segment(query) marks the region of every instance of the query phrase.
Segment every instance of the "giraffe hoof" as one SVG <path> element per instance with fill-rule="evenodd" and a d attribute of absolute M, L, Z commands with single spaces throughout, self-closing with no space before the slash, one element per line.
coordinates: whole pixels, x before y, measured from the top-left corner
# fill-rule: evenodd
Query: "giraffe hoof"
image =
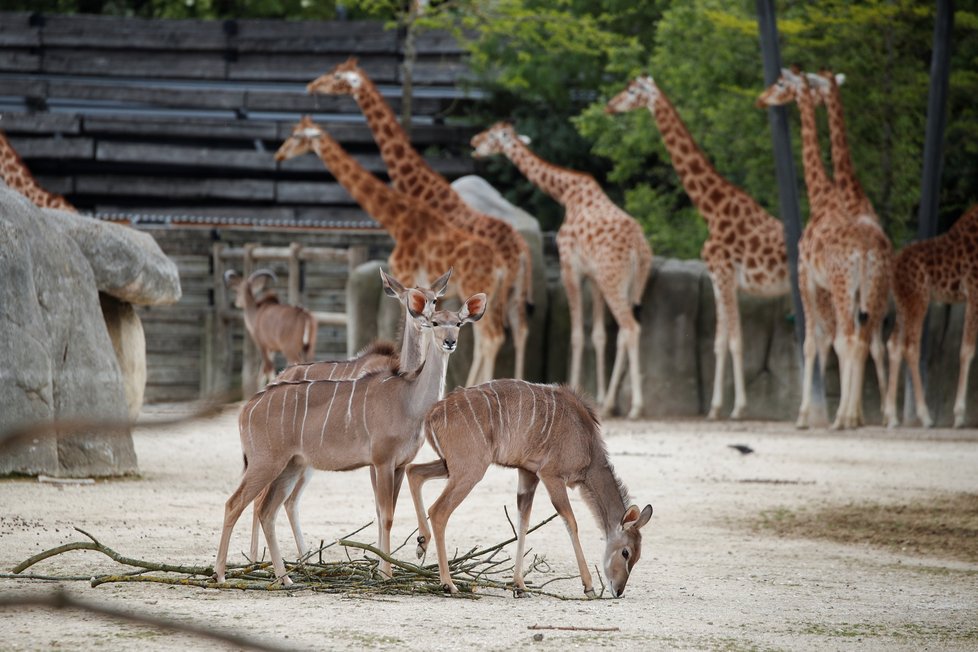
<path fill-rule="evenodd" d="M 744 418 L 745 409 L 742 405 L 741 407 L 736 407 L 732 412 L 730 418 L 734 420 L 740 420 Z"/>
<path fill-rule="evenodd" d="M 628 420 L 635 420 L 641 418 L 642 414 L 641 415 L 642 409 L 640 405 L 631 409 L 628 414 Z"/>
<path fill-rule="evenodd" d="M 710 410 L 707 416 L 708 419 L 714 421 L 719 420 L 720 416 L 720 408 L 715 406 L 710 408 Z"/>
<path fill-rule="evenodd" d="M 964 415 L 956 415 L 954 420 L 953 427 L 956 429 L 964 428 L 965 424 L 965 420 Z"/>

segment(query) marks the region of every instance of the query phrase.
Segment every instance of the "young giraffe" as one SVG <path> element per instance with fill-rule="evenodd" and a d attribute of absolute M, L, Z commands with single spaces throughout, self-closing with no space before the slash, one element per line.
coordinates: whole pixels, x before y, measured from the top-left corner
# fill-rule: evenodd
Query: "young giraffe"
<path fill-rule="evenodd" d="M 338 181 L 366 212 L 379 222 L 395 240 L 395 246 L 389 260 L 391 271 L 405 286 L 425 285 L 440 271 L 454 266 L 454 272 L 449 286 L 462 300 L 487 288 L 490 301 L 500 300 L 499 276 L 495 273 L 500 266 L 491 243 L 451 224 L 442 213 L 430 207 L 424 202 L 393 189 L 365 169 L 308 116 L 304 116 L 275 154 L 275 160 L 281 161 L 314 151 Z M 477 365 L 481 357 L 494 358 L 504 338 L 504 327 L 497 311 L 492 311 L 475 325 L 476 346 L 472 365 Z"/>
<path fill-rule="evenodd" d="M 804 346 L 805 365 L 802 398 L 797 425 L 807 428 L 815 347 L 809 335 L 815 327 L 814 299 L 815 289 L 819 286 L 830 290 L 836 317 L 835 347 L 840 363 L 841 398 L 833 428 L 856 428 L 860 422 L 863 378 L 871 334 L 882 326 L 883 313 L 877 309 L 880 304 L 879 295 L 888 293 L 892 253 L 891 245 L 879 225 L 869 217 L 850 217 L 844 209 L 840 194 L 825 172 L 821 158 L 815 118 L 815 99 L 805 76 L 797 71 L 783 69 L 781 77 L 760 95 L 757 102 L 759 107 L 784 105 L 793 101 L 797 104 L 801 115 L 804 172 L 811 208 L 811 217 L 799 243 L 799 284 L 805 309 L 806 335 Z"/>
<path fill-rule="evenodd" d="M 828 117 L 830 135 L 831 155 L 833 163 L 833 181 L 848 214 L 852 217 L 869 216 L 879 224 L 879 219 L 872 204 L 855 174 L 847 138 L 843 105 L 839 86 L 844 80 L 844 75 L 836 75 L 824 68 L 819 74 L 807 73 L 806 77 L 810 86 L 813 90 L 815 103 L 825 105 Z M 870 354 L 873 359 L 881 397 L 886 386 L 885 349 L 882 338 L 882 328 L 873 332 L 870 347 Z M 879 294 L 880 304 L 873 309 L 885 314 L 888 308 L 889 292 Z"/>
<path fill-rule="evenodd" d="M 591 280 L 593 310 L 592 335 L 597 361 L 598 402 L 602 404 L 602 413 L 609 413 L 614 405 L 620 380 L 624 372 L 627 353 L 631 384 L 631 408 L 627 417 L 634 419 L 641 415 L 643 404 L 639 347 L 641 329 L 638 319 L 642 297 L 652 263 L 652 251 L 638 222 L 611 201 L 591 175 L 553 165 L 532 152 L 508 123 L 498 123 L 472 138 L 475 157 L 483 157 L 499 153 L 508 157 L 527 178 L 565 207 L 565 219 L 556 236 L 562 279 L 570 306 L 572 348 L 570 385 L 579 387 L 584 339 L 581 291 L 582 276 Z M 604 308 L 606 301 L 619 327 L 617 350 L 609 387 L 605 393 L 604 356 L 605 343 Z"/>
<path fill-rule="evenodd" d="M 708 224 L 709 236 L 700 252 L 712 281 L 716 305 L 715 362 L 714 384 L 709 419 L 718 419 L 723 401 L 723 384 L 727 351 L 732 357 L 735 397 L 731 418 L 742 418 L 747 405 L 743 365 L 743 342 L 737 295 L 738 289 L 755 296 L 773 297 L 787 294 L 791 290 L 783 225 L 760 206 L 752 197 L 719 174 L 694 140 L 666 94 L 657 86 L 651 75 L 642 75 L 633 80 L 628 87 L 609 101 L 605 109 L 607 113 L 621 113 L 646 107 L 655 120 L 674 167 L 688 195 Z M 820 361 L 823 367 L 831 338 L 831 329 L 819 338 Z M 819 306 L 831 324 L 831 307 L 827 293 L 819 293 Z"/>
<path fill-rule="evenodd" d="M 964 427 L 969 372 L 978 336 L 978 259 L 975 254 L 978 249 L 978 205 L 974 205 L 943 235 L 906 245 L 896 256 L 893 274 L 893 291 L 896 307 L 896 326 L 889 339 L 890 375 L 886 399 L 885 416 L 887 425 L 893 427 L 899 424 L 896 407 L 898 378 L 902 359 L 906 360 L 913 384 L 917 416 L 925 427 L 933 425 L 927 406 L 919 369 L 920 342 L 923 322 L 931 299 L 949 303 L 966 302 L 963 332 L 959 356 L 960 365 L 957 391 L 954 406 L 954 428 Z"/>
<path fill-rule="evenodd" d="M 528 245 L 516 229 L 505 221 L 475 210 L 464 202 L 448 181 L 433 169 L 414 148 L 396 116 L 373 82 L 359 66 L 355 57 L 351 58 L 308 84 L 307 92 L 315 93 L 352 96 L 359 106 L 379 148 L 394 187 L 404 194 L 421 199 L 443 214 L 456 226 L 492 242 L 499 259 L 506 266 L 499 270 L 506 301 L 497 301 L 491 309 L 506 315 L 513 335 L 515 352 L 515 378 L 523 378 L 526 340 L 528 333 L 527 315 L 532 311 L 532 259 Z M 472 367 L 467 385 L 490 380 L 493 376 L 495 358 L 481 359 L 482 368 Z"/>
<path fill-rule="evenodd" d="M 74 212 L 78 211 L 63 196 L 46 191 L 41 187 L 11 144 L 3 132 L 0 132 L 0 175 L 8 186 L 21 194 L 39 208 L 48 208 Z"/>

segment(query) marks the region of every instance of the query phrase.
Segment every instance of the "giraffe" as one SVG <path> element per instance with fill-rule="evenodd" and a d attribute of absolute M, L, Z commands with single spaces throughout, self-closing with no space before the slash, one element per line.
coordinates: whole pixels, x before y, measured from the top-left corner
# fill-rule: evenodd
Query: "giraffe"
<path fill-rule="evenodd" d="M 840 362 L 841 398 L 833 428 L 850 428 L 859 426 L 864 371 L 871 335 L 881 327 L 884 314 L 877 307 L 885 304 L 879 297 L 888 293 L 892 254 L 892 247 L 878 223 L 868 216 L 851 216 L 845 211 L 840 193 L 825 171 L 822 162 L 815 118 L 815 98 L 805 75 L 799 71 L 783 69 L 780 78 L 759 96 L 757 103 L 760 108 L 796 102 L 801 116 L 804 173 L 812 215 L 799 243 L 799 284 L 805 310 L 806 334 L 804 345 L 805 362 L 802 397 L 797 426 L 807 428 L 815 348 L 810 334 L 815 326 L 814 299 L 816 287 L 823 287 L 830 291 L 836 318 L 834 346 Z"/>
<path fill-rule="evenodd" d="M 930 299 L 950 303 L 966 302 L 963 332 L 959 356 L 960 365 L 957 391 L 954 406 L 954 428 L 964 427 L 968 376 L 978 337 L 978 260 L 974 254 L 978 249 L 978 205 L 974 205 L 945 233 L 936 237 L 912 243 L 903 248 L 895 258 L 893 276 L 893 293 L 896 306 L 896 324 L 888 342 L 890 366 L 890 377 L 886 396 L 885 417 L 888 427 L 899 425 L 896 407 L 898 378 L 902 361 L 906 360 L 913 384 L 917 416 L 925 428 L 933 425 L 927 406 L 919 370 L 920 342 L 923 323 Z"/>
<path fill-rule="evenodd" d="M 689 197 L 707 223 L 709 235 L 700 252 L 712 281 L 716 306 L 715 359 L 714 384 L 709 419 L 719 418 L 723 400 L 723 383 L 727 351 L 732 358 L 735 398 L 731 418 L 742 418 L 747 405 L 744 376 L 742 335 L 737 296 L 738 289 L 748 294 L 767 297 L 782 296 L 790 291 L 789 271 L 782 224 L 761 207 L 752 197 L 719 174 L 694 140 L 671 102 L 649 74 L 634 78 L 627 88 L 611 99 L 605 107 L 606 113 L 622 113 L 644 107 L 648 109 L 656 123 L 674 167 Z"/>
<path fill-rule="evenodd" d="M 833 181 L 848 214 L 853 217 L 868 216 L 879 224 L 879 218 L 855 173 L 848 143 L 842 99 L 839 88 L 846 78 L 843 74 L 836 75 L 824 67 L 818 74 L 806 73 L 808 84 L 814 92 L 813 99 L 816 105 L 824 104 L 827 111 L 830 135 L 831 155 L 833 163 Z M 885 351 L 882 336 L 882 329 L 873 330 L 870 346 L 870 353 L 874 363 L 879 389 L 882 397 L 887 383 L 884 363 Z M 889 293 L 881 293 L 879 297 L 880 305 L 876 306 L 875 310 L 886 313 Z"/>
<path fill-rule="evenodd" d="M 391 271 L 405 286 L 427 285 L 445 269 L 455 267 L 449 286 L 462 300 L 483 291 L 492 299 L 499 296 L 500 280 L 496 271 L 500 265 L 490 242 L 454 226 L 440 213 L 422 201 L 399 192 L 389 186 L 365 169 L 308 116 L 304 115 L 274 156 L 277 162 L 314 151 L 337 180 L 368 214 L 381 223 L 396 242 L 389 260 Z M 476 344 L 473 367 L 478 363 L 480 356 L 494 358 L 503 340 L 503 323 L 489 315 L 476 324 Z"/>
<path fill-rule="evenodd" d="M 41 187 L 11 144 L 4 133 L 0 130 L 0 175 L 8 186 L 21 194 L 38 207 L 56 209 L 71 212 L 77 212 L 76 208 L 67 201 L 63 196 L 46 191 Z"/>
<path fill-rule="evenodd" d="M 639 315 L 642 297 L 652 263 L 652 252 L 639 224 L 629 215 L 611 201 L 591 175 L 554 165 L 535 155 L 509 123 L 498 123 L 472 138 L 475 157 L 484 157 L 499 153 L 504 154 L 532 182 L 565 207 L 565 219 L 556 236 L 562 278 L 570 309 L 572 346 L 570 384 L 579 387 L 584 339 L 581 291 L 582 278 L 590 279 L 593 308 L 592 339 L 597 356 L 598 401 L 604 414 L 611 412 L 625 367 L 627 354 L 631 385 L 631 408 L 627 417 L 634 419 L 641 415 L 643 403 L 639 349 L 640 331 Z M 606 393 L 603 358 L 606 339 L 603 315 L 606 302 L 619 327 L 616 355 L 609 385 Z"/>
<path fill-rule="evenodd" d="M 404 194 L 421 199 L 448 218 L 453 224 L 493 243 L 494 250 L 506 267 L 500 271 L 507 301 L 498 301 L 490 308 L 505 314 L 513 335 L 515 354 L 515 378 L 520 379 L 524 376 L 525 345 L 528 334 L 527 316 L 532 313 L 532 258 L 527 243 L 515 228 L 505 221 L 473 209 L 459 195 L 445 178 L 433 169 L 415 149 L 390 106 L 355 58 L 351 57 L 307 85 L 307 92 L 315 93 L 352 96 L 360 108 L 379 148 L 395 188 Z M 494 359 L 483 358 L 481 369 L 473 365 L 467 385 L 493 379 Z"/>

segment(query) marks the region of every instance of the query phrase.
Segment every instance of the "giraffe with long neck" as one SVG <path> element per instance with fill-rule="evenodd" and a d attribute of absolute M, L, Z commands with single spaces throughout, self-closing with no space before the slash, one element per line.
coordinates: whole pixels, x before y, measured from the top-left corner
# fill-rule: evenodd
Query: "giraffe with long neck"
<path fill-rule="evenodd" d="M 879 298 L 888 294 L 892 254 L 890 242 L 878 224 L 869 217 L 854 218 L 847 213 L 840 193 L 827 174 L 822 163 L 815 116 L 815 98 L 805 76 L 798 71 L 784 69 L 780 78 L 760 95 L 757 103 L 760 108 L 796 102 L 801 116 L 804 174 L 812 214 L 799 243 L 799 284 L 805 309 L 806 335 L 804 346 L 805 364 L 801 405 L 797 425 L 807 428 L 815 348 L 810 334 L 816 326 L 814 307 L 816 288 L 821 287 L 830 291 L 836 319 L 835 349 L 840 362 L 841 398 L 833 428 L 857 427 L 862 417 L 862 392 L 865 364 L 872 334 L 881 328 L 884 312 L 878 308 L 886 303 Z"/>
<path fill-rule="evenodd" d="M 752 295 L 769 297 L 785 295 L 790 291 L 789 271 L 782 224 L 761 207 L 751 196 L 719 174 L 694 140 L 672 103 L 650 75 L 642 75 L 633 80 L 628 87 L 609 101 L 605 109 L 607 113 L 621 113 L 646 107 L 655 121 L 675 169 L 687 194 L 707 223 L 709 235 L 700 252 L 712 281 L 716 306 L 716 329 L 714 342 L 715 364 L 714 383 L 709 418 L 718 419 L 722 406 L 725 365 L 728 351 L 733 360 L 734 396 L 733 419 L 743 418 L 747 403 L 743 364 L 743 342 L 737 295 L 738 289 Z"/>
<path fill-rule="evenodd" d="M 505 221 L 475 210 L 466 203 L 444 177 L 433 169 L 415 149 L 392 109 L 368 75 L 358 66 L 356 58 L 352 57 L 307 85 L 307 92 L 351 96 L 358 104 L 376 141 L 394 187 L 402 193 L 423 200 L 457 226 L 493 243 L 497 258 L 506 265 L 499 270 L 506 300 L 497 301 L 489 309 L 505 314 L 513 334 L 515 353 L 515 378 L 523 378 L 526 340 L 528 333 L 527 314 L 532 311 L 532 257 L 527 243 L 515 228 Z M 468 385 L 489 380 L 493 377 L 494 360 L 482 359 L 483 369 L 472 368 Z"/>
<path fill-rule="evenodd" d="M 49 192 L 41 187 L 3 132 L 0 132 L 0 175 L 8 186 L 24 196 L 32 203 L 40 208 L 49 208 L 73 212 L 77 212 L 76 208 L 67 201 L 63 196 Z"/>
<path fill-rule="evenodd" d="M 874 208 L 855 173 L 848 141 L 844 112 L 840 89 L 840 84 L 844 76 L 834 74 L 826 68 L 817 74 L 811 73 L 806 74 L 809 83 L 815 91 L 819 102 L 824 103 L 827 113 L 830 133 L 831 155 L 833 166 L 833 178 L 847 212 L 852 216 L 870 215 L 878 222 L 878 217 Z"/>
<path fill-rule="evenodd" d="M 403 194 L 386 184 L 364 168 L 334 139 L 305 115 L 294 128 L 292 134 L 281 146 L 274 156 L 278 162 L 314 151 L 336 179 L 370 216 L 376 219 L 396 242 L 389 259 L 392 273 L 406 286 L 427 285 L 446 269 L 455 267 L 448 287 L 462 299 L 484 291 L 492 301 L 500 298 L 500 280 L 497 271 L 500 266 L 491 243 L 455 226 L 441 213 L 420 200 Z M 476 345 L 472 366 L 479 366 L 482 358 L 495 359 L 504 337 L 504 327 L 498 312 L 488 312 L 475 326 Z"/>
<path fill-rule="evenodd" d="M 639 224 L 630 215 L 613 203 L 591 175 L 554 165 L 537 156 L 508 123 L 498 123 L 471 139 L 475 157 L 483 157 L 501 153 L 511 160 L 527 179 L 565 207 L 565 217 L 556 237 L 562 279 L 569 303 L 571 324 L 571 362 L 570 385 L 579 386 L 584 342 L 581 285 L 583 277 L 590 281 L 593 312 L 592 339 L 596 353 L 598 399 L 604 413 L 610 412 L 616 400 L 618 388 L 627 363 L 631 384 L 631 407 L 628 418 L 638 418 L 643 408 L 639 346 L 641 329 L 638 318 L 642 297 L 652 263 L 652 251 Z M 610 382 L 606 392 L 603 356 L 606 339 L 604 320 L 605 302 L 619 326 L 617 349 Z"/>

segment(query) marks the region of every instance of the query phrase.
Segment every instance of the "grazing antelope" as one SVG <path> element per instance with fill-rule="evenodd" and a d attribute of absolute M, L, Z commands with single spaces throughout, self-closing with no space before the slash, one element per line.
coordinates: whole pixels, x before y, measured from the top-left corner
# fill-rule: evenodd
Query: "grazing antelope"
<path fill-rule="evenodd" d="M 260 300 L 256 300 L 255 294 L 264 290 L 268 280 L 276 281 L 274 273 L 267 269 L 258 269 L 245 279 L 234 270 L 227 270 L 224 275 L 225 285 L 235 293 L 235 306 L 243 310 L 246 329 L 257 347 L 262 359 L 262 368 L 258 379 L 260 387 L 271 379 L 275 370 L 273 356 L 276 351 L 281 352 L 289 364 L 304 362 L 313 355 L 317 333 L 317 323 L 315 317 L 303 307 L 282 304 L 275 292 L 269 292 Z"/>
<path fill-rule="evenodd" d="M 239 486 L 227 501 L 214 575 L 216 581 L 224 582 L 228 547 L 233 527 L 245 507 L 263 491 L 267 494 L 256 504 L 276 576 L 285 586 L 290 584 L 278 546 L 274 523 L 277 510 L 307 467 L 340 471 L 369 466 L 375 495 L 380 549 L 389 554 L 393 513 L 405 466 L 413 459 L 423 442 L 419 431 L 427 410 L 442 396 L 449 357 L 455 349 L 461 325 L 479 320 L 486 310 L 487 296 L 481 292 L 468 298 L 459 311 L 442 310 L 425 319 L 426 335 L 424 363 L 414 370 L 402 373 L 397 366 L 350 381 L 300 381 L 271 385 L 244 404 L 238 419 L 246 469 Z M 426 302 L 423 292 L 408 290 L 407 307 L 413 316 L 420 317 Z M 391 576 L 390 562 L 381 560 L 380 573 Z"/>
<path fill-rule="evenodd" d="M 291 365 L 284 370 L 275 378 L 274 383 L 303 380 L 352 380 L 373 372 L 389 369 L 397 353 L 393 343 L 378 340 L 362 350 L 354 357 L 345 361 L 321 361 Z M 423 348 L 422 344 L 423 320 L 430 319 L 435 310 L 436 301 L 444 295 L 452 270 L 438 278 L 430 288 L 419 287 L 414 289 L 425 295 L 424 308 L 418 317 L 413 316 L 407 309 L 408 292 L 397 279 L 380 270 L 384 290 L 387 295 L 400 301 L 405 307 L 405 320 L 403 330 L 401 351 L 397 363 L 402 370 L 409 371 L 416 369 L 422 362 Z M 290 524 L 299 556 L 303 556 L 307 550 L 302 533 L 298 513 L 298 502 L 314 470 L 310 466 L 299 478 L 294 488 L 283 504 Z M 263 492 L 255 501 L 250 552 L 252 560 L 257 560 L 259 527 L 257 504 L 265 497 Z"/>
<path fill-rule="evenodd" d="M 558 513 L 564 518 L 576 556 L 586 596 L 595 597 L 591 575 L 579 540 L 577 524 L 567 494 L 567 487 L 578 487 L 606 535 L 604 570 L 614 597 L 620 597 L 641 552 L 641 530 L 654 512 L 650 504 L 643 509 L 628 502 L 627 490 L 612 469 L 594 410 L 568 386 L 544 385 L 508 379 L 456 390 L 432 407 L 423 425 L 427 440 L 442 459 L 407 467 L 408 480 L 419 523 L 418 556 L 424 555 L 431 533 L 427 526 L 421 488 L 428 479 L 448 477 L 448 482 L 428 513 L 437 546 L 440 582 L 449 593 L 458 593 L 450 575 L 444 534 L 448 518 L 493 464 L 517 468 L 519 475 L 518 495 L 519 528 L 514 570 L 515 596 L 522 597 L 526 588 L 522 574 L 525 540 L 534 493 L 539 481 L 543 482 Z"/>

